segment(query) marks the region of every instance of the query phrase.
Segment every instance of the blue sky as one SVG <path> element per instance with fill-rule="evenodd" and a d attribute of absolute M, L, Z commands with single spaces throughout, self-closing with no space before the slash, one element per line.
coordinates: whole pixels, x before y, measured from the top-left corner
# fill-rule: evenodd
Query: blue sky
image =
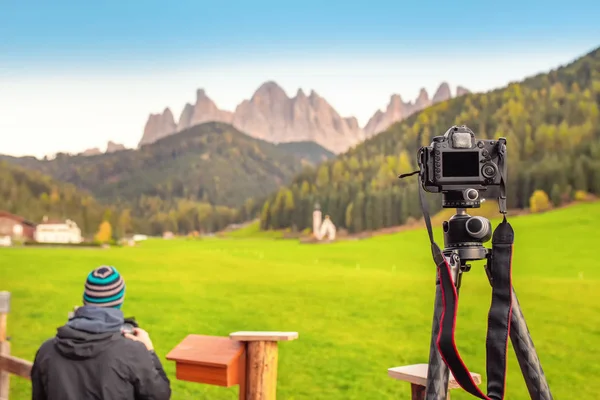
<path fill-rule="evenodd" d="M 60 150 L 81 151 L 86 147 L 103 146 L 109 138 L 133 147 L 138 141 L 148 114 L 170 107 L 177 118 L 185 102 L 193 102 L 196 88 L 203 87 L 220 108 L 233 109 L 267 79 L 276 80 L 292 97 L 298 88 L 317 91 L 343 115 L 357 115 L 362 126 L 378 108 L 385 107 L 391 94 L 398 93 L 411 100 L 422 86 L 432 93 L 442 80 L 474 90 L 487 90 L 563 64 L 600 45 L 600 1 L 541 2 L 512 1 L 494 2 L 468 1 L 457 2 L 425 1 L 364 2 L 360 3 L 319 1 L 285 2 L 264 1 L 164 2 L 149 1 L 55 2 L 0 1 L 0 114 L 0 136 L 18 137 L 0 152 L 42 155 Z M 27 124 L 21 118 L 34 112 L 47 117 Z M 31 137 L 42 128 L 53 139 Z M 93 118 L 94 123 L 83 136 L 80 128 Z"/>

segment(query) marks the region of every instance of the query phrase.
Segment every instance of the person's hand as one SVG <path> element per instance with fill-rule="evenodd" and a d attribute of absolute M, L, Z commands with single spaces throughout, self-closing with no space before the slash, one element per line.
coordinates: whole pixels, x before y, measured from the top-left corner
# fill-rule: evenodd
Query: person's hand
<path fill-rule="evenodd" d="M 125 333 L 124 336 L 129 339 L 143 343 L 146 347 L 148 351 L 152 351 L 153 349 L 153 344 L 150 338 L 148 333 L 144 330 L 140 328 L 133 328 L 133 334 L 129 333 Z"/>

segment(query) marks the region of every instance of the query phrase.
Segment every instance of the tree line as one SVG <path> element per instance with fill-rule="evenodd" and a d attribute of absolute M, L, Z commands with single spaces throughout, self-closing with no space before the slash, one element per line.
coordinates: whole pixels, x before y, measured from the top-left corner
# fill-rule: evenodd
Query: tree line
<path fill-rule="evenodd" d="M 34 223 L 40 223 L 44 218 L 64 220 L 70 219 L 76 222 L 87 240 L 93 240 L 104 221 L 108 222 L 111 228 L 110 235 L 112 239 L 122 238 L 135 233 L 146 233 L 152 235 L 160 235 L 167 230 L 177 233 L 202 232 L 212 232 L 222 229 L 244 215 L 238 209 L 185 200 L 166 202 L 157 197 L 142 197 L 134 208 L 127 204 L 106 204 L 98 202 L 89 192 L 80 189 L 71 184 L 57 181 L 44 174 L 0 161 L 0 209 L 21 216 Z"/>
<path fill-rule="evenodd" d="M 301 230 L 311 227 L 313 205 L 319 202 L 324 214 L 328 214 L 337 226 L 354 233 L 402 224 L 411 218 L 421 218 L 416 176 L 400 181 L 397 175 L 417 169 L 416 160 L 418 147 L 430 144 L 433 136 L 442 135 L 450 126 L 466 124 L 474 131 L 477 138 L 490 139 L 502 137 L 507 138 L 508 158 L 508 208 L 528 208 L 531 195 L 537 190 L 543 191 L 559 203 L 571 199 L 576 191 L 600 194 L 600 48 L 569 65 L 487 93 L 473 93 L 437 104 L 396 124 L 337 158 L 313 168 L 307 168 L 295 178 L 292 184 L 270 195 L 264 203 L 260 215 L 262 229 L 278 229 L 287 228 Z M 427 199 L 433 213 L 441 209 L 441 195 L 428 194 Z"/>

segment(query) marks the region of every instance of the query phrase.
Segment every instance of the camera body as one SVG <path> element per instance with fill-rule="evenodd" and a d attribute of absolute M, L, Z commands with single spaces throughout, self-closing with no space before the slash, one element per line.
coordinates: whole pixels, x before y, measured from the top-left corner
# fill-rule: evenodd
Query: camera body
<path fill-rule="evenodd" d="M 134 317 L 127 317 L 129 318 L 124 318 L 124 322 L 122 326 L 121 327 L 121 332 L 124 333 L 134 334 L 134 328 L 140 327 Z"/>
<path fill-rule="evenodd" d="M 432 193 L 444 193 L 444 207 L 459 207 L 468 208 L 479 207 L 480 203 L 479 191 L 484 191 L 489 196 L 489 191 L 500 187 L 502 177 L 506 178 L 506 140 L 502 138 L 495 140 L 476 139 L 475 134 L 466 125 L 450 127 L 444 135 L 434 137 L 430 146 L 424 146 L 419 149 L 418 160 L 421 170 L 421 183 L 425 191 Z"/>
<path fill-rule="evenodd" d="M 121 332 L 125 334 L 126 333 L 133 334 L 134 332 L 134 327 L 132 324 L 128 323 L 124 323 L 121 328 Z"/>

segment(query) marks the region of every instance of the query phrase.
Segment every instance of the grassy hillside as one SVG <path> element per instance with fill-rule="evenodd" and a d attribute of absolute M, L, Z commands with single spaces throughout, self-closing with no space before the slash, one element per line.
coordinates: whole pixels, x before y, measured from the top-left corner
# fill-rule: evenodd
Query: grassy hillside
<path fill-rule="evenodd" d="M 275 145 L 249 137 L 229 125 L 220 123 L 205 123 L 188 129 L 136 150 L 129 150 L 92 156 L 81 156 L 60 155 L 55 159 L 47 161 L 24 157 L 20 158 L 4 157 L 9 161 L 41 171 L 59 180 L 71 183 L 92 192 L 100 200 L 111 202 L 121 201 L 134 202 L 143 196 L 156 197 L 164 201 L 179 198 L 228 206 L 241 206 L 247 198 L 275 190 L 281 185 L 289 182 L 292 176 L 301 170 L 302 164 L 299 158 L 293 157 L 286 151 L 282 151 Z"/>
<path fill-rule="evenodd" d="M 434 268 L 425 230 L 416 230 L 362 241 L 317 245 L 270 239 L 236 239 L 149 241 L 136 248 L 100 250 L 31 249 L 0 249 L 0 290 L 12 291 L 13 302 L 8 322 L 12 353 L 31 360 L 42 341 L 54 335 L 56 327 L 64 323 L 69 310 L 80 301 L 85 277 L 91 268 L 107 263 L 117 267 L 128 283 L 124 314 L 134 315 L 149 332 L 173 384 L 173 399 L 237 399 L 237 390 L 177 381 L 173 364 L 163 357 L 189 333 L 225 336 L 237 330 L 298 330 L 299 340 L 279 345 L 278 398 L 317 400 L 408 399 L 410 386 L 387 377 L 388 367 L 427 362 L 434 295 Z M 599 299 L 600 270 L 597 266 L 597 222 L 600 215 L 600 203 L 588 203 L 543 214 L 509 218 L 516 232 L 513 282 L 555 399 L 595 399 L 600 389 L 598 331 L 600 310 Z M 470 369 L 485 376 L 485 336 L 491 289 L 479 262 L 463 278 L 457 328 L 457 345 Z M 506 399 L 525 400 L 529 398 L 514 355 L 510 346 Z M 30 398 L 29 383 L 15 378 L 11 380 L 11 399 Z M 466 400 L 473 398 L 456 389 L 451 399 Z M 435 233 L 441 242 L 440 228 Z"/>
<path fill-rule="evenodd" d="M 292 184 L 270 195 L 262 209 L 262 227 L 276 229 L 295 226 L 299 231 L 310 225 L 313 204 L 318 201 L 325 213 L 329 214 L 336 225 L 357 232 L 403 224 L 409 217 L 420 218 L 421 214 L 416 189 L 416 176 L 399 182 L 397 175 L 415 170 L 417 149 L 421 146 L 430 144 L 433 136 L 441 135 L 452 125 L 465 124 L 474 130 L 477 138 L 490 138 L 506 137 L 508 150 L 508 208 L 528 208 L 529 198 L 535 189 L 544 190 L 557 205 L 571 198 L 576 189 L 600 194 L 600 47 L 567 65 L 487 93 L 473 93 L 439 103 L 393 126 L 337 158 L 296 176 Z M 429 196 L 433 211 L 439 210 L 441 202 L 440 196 Z"/>

